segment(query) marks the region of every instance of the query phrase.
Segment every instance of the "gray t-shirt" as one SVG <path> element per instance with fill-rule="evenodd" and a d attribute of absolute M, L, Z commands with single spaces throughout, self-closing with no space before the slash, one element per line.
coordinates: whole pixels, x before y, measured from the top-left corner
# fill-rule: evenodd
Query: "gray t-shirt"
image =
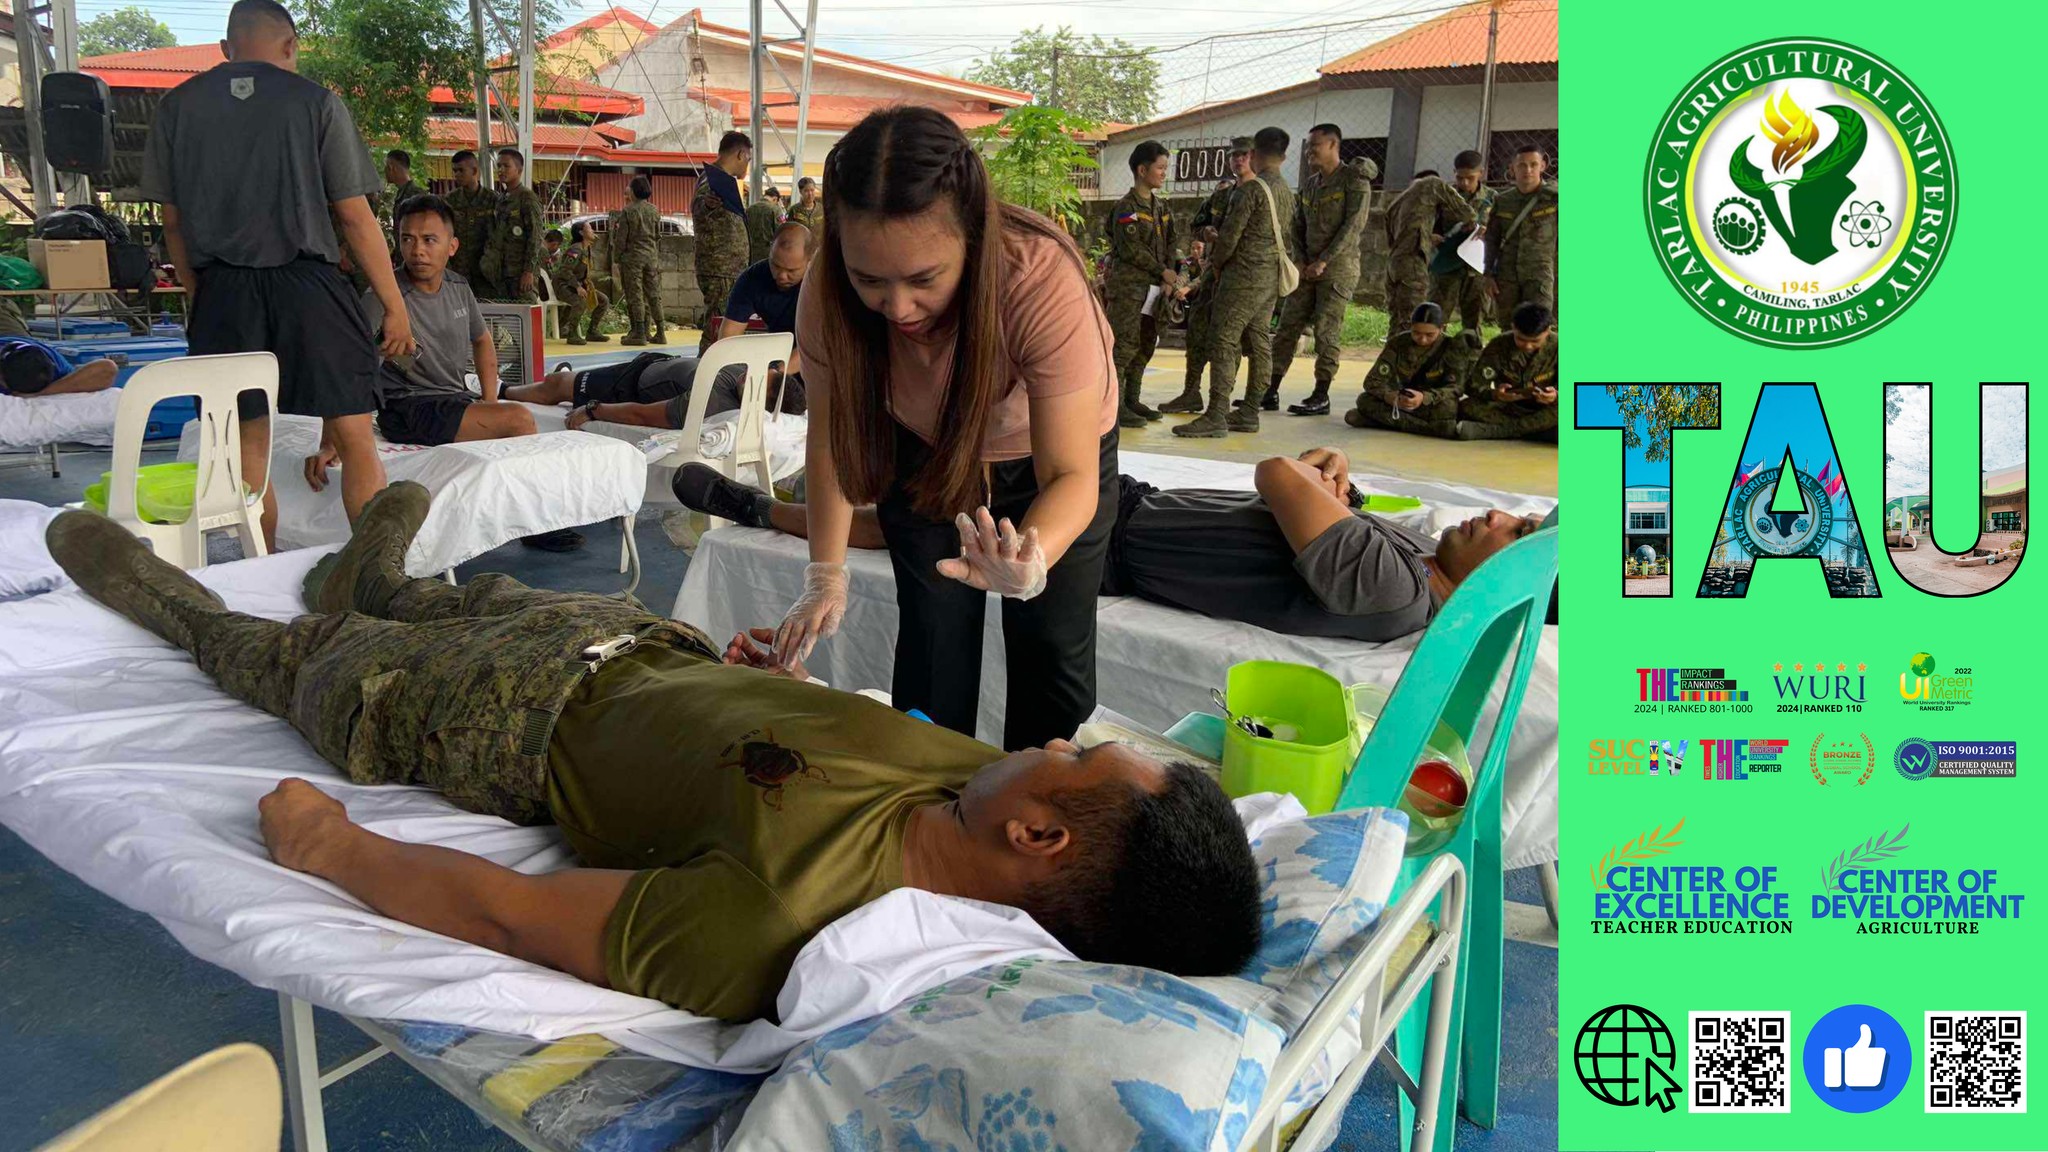
<path fill-rule="evenodd" d="M 383 183 L 345 105 L 332 90 L 269 64 L 229 62 L 187 80 L 162 97 L 144 151 L 140 187 L 144 198 L 177 207 L 189 259 L 195 269 L 217 263 L 252 268 L 278 267 L 306 257 L 336 263 L 340 254 L 329 206 L 352 197 L 381 194 Z"/>
<path fill-rule="evenodd" d="M 422 379 L 417 383 L 386 364 L 381 373 L 382 392 L 386 399 L 437 393 L 469 394 L 463 375 L 471 368 L 474 341 L 487 333 L 480 308 L 465 278 L 452 271 L 445 272 L 441 288 L 432 294 L 420 289 L 401 267 L 397 279 L 413 334 L 419 346 L 412 373 Z M 363 306 L 373 334 L 380 331 L 384 312 L 373 291 L 363 296 Z"/>
<path fill-rule="evenodd" d="M 1296 555 L 1265 501 L 1254 492 L 1191 489 L 1163 490 L 1120 476 L 1120 505 L 1101 588 L 1103 595 L 1133 595 L 1216 618 L 1241 621 L 1286 634 L 1383 642 L 1424 629 L 1440 604 L 1430 588 L 1423 559 L 1435 553 L 1435 541 L 1378 517 L 1363 513 L 1334 524 Z"/>

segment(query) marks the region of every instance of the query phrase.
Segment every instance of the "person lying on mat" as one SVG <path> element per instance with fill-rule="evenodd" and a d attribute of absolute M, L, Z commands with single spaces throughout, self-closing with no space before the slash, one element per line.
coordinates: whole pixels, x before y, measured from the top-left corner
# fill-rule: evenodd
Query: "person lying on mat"
<path fill-rule="evenodd" d="M 564 364 L 538 383 L 507 388 L 508 398 L 538 404 L 575 404 L 567 420 L 568 428 L 579 428 L 589 420 L 676 430 L 684 425 L 697 359 L 645 352 L 630 362 L 582 370 Z M 776 232 L 768 260 L 752 265 L 735 280 L 715 340 L 746 333 L 751 318 L 759 316 L 768 332 L 793 332 L 800 291 L 814 245 L 810 230 L 799 224 L 785 224 Z M 788 365 L 769 369 L 767 408 L 802 415 L 806 409 L 798 356 L 793 350 Z M 705 414 L 714 415 L 739 408 L 746 369 L 734 364 L 717 374 Z"/>
<path fill-rule="evenodd" d="M 386 358 L 380 367 L 378 425 L 382 437 L 391 443 L 436 446 L 453 442 L 497 439 L 535 434 L 533 414 L 518 403 L 499 399 L 496 349 L 468 280 L 447 267 L 458 246 L 453 208 L 440 196 L 428 194 L 411 197 L 403 206 L 404 214 L 394 225 L 399 237 L 400 272 L 398 283 L 419 346 L 416 355 Z M 382 321 L 382 311 L 373 294 L 364 296 L 364 308 L 374 331 Z M 481 400 L 470 391 L 463 377 L 473 363 L 482 389 Z"/>
<path fill-rule="evenodd" d="M 118 373 L 118 366 L 112 359 L 98 359 L 76 365 L 56 348 L 27 336 L 0 336 L 0 393 L 23 398 L 102 391 L 112 386 Z"/>
<path fill-rule="evenodd" d="M 1486 559 L 1537 528 L 1540 521 L 1495 509 L 1453 527 L 1434 540 L 1361 510 L 1344 453 L 1332 446 L 1309 449 L 1298 458 L 1272 457 L 1256 466 L 1256 492 L 1190 489 L 1161 490 L 1128 476 L 1118 476 L 1120 499 L 1099 594 L 1133 596 L 1217 618 L 1240 621 L 1286 634 L 1382 642 L 1423 630 L 1454 589 Z M 781 503 L 704 465 L 679 468 L 671 484 L 679 502 L 696 511 L 801 537 L 809 530 L 805 505 Z M 884 540 L 873 507 L 855 509 L 851 546 L 881 550 Z"/>
<path fill-rule="evenodd" d="M 383 915 L 699 1014 L 734 1021 L 774 1016 L 776 997 L 801 946 L 832 921 L 899 886 L 1017 906 L 1084 960 L 1141 965 L 1189 976 L 1236 973 L 1260 941 L 1258 873 L 1240 822 L 1222 788 L 1192 764 L 1162 764 L 1117 744 L 1082 751 L 1064 741 L 1009 754 L 851 693 L 764 670 L 771 657 L 744 635 L 720 652 L 696 629 L 601 595 L 534 590 L 498 574 L 457 586 L 405 577 L 399 563 L 430 507 L 425 488 L 401 481 L 370 502 L 346 547 L 316 565 L 304 585 L 309 614 L 284 624 L 239 613 L 110 520 L 81 511 L 59 514 L 46 534 L 51 555 L 94 599 L 184 649 L 230 695 L 287 720 L 354 784 L 428 786 L 473 812 L 560 826 L 583 867 L 529 876 L 462 852 L 392 840 L 352 823 L 342 803 L 303 780 L 286 780 L 260 802 L 261 834 L 276 862 L 330 881 Z"/>

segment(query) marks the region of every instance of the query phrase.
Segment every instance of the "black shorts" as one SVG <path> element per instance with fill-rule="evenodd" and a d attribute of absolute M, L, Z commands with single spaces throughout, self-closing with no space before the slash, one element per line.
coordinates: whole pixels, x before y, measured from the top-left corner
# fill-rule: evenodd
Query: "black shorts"
<path fill-rule="evenodd" d="M 683 357 L 662 353 L 646 352 L 629 361 L 581 371 L 572 380 L 572 403 L 576 406 L 597 403 L 660 403 L 686 393 L 694 373 L 695 356 Z"/>
<path fill-rule="evenodd" d="M 476 398 L 448 393 L 429 393 L 384 399 L 378 410 L 378 429 L 384 439 L 390 443 L 430 446 L 452 443 L 457 439 L 464 413 Z"/>
<path fill-rule="evenodd" d="M 300 259 L 290 264 L 262 269 L 216 264 L 198 270 L 199 290 L 191 305 L 187 334 L 189 352 L 196 356 L 266 351 L 276 354 L 279 371 L 278 411 L 322 418 L 372 413 L 377 410 L 377 350 L 359 301 L 345 277 L 332 265 L 318 259 Z M 243 420 L 268 416 L 261 392 L 244 392 L 237 405 Z"/>

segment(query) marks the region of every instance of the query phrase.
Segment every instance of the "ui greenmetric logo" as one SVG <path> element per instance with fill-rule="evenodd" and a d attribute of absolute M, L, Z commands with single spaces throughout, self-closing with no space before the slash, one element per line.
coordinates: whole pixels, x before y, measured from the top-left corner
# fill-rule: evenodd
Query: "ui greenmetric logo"
<path fill-rule="evenodd" d="M 1824 347 L 1868 335 L 1905 310 L 1926 291 L 1948 248 L 1956 223 L 1958 182 L 1948 139 L 1932 107 L 1906 77 L 1883 60 L 1854 46 L 1817 38 L 1789 38 L 1752 45 L 1713 63 L 1685 86 L 1660 122 L 1645 170 L 1646 216 L 1651 239 L 1665 273 L 1693 307 L 1722 328 L 1751 341 L 1786 348 Z"/>

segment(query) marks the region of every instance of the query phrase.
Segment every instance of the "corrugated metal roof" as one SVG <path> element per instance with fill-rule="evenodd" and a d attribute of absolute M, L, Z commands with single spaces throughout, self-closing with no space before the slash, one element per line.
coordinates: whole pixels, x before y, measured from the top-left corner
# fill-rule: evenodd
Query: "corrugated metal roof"
<path fill-rule="evenodd" d="M 218 44 L 179 46 L 82 58 L 79 70 L 101 76 L 113 88 L 167 90 L 222 63 L 224 59 Z M 633 94 L 567 76 L 558 76 L 547 79 L 538 105 L 545 110 L 569 110 L 592 115 L 638 115 L 646 109 L 643 101 Z M 468 105 L 474 101 L 470 93 L 457 94 L 448 87 L 436 87 L 430 91 L 430 101 L 442 105 Z M 495 108 L 499 104 L 494 94 L 490 101 Z"/>
<path fill-rule="evenodd" d="M 910 102 L 897 98 L 837 95 L 813 92 L 810 104 L 809 127 L 838 130 L 849 129 L 873 111 Z M 750 120 L 750 94 L 745 90 L 718 88 L 699 89 L 705 97 L 729 107 L 736 128 L 746 126 Z M 934 101 L 930 106 L 944 112 L 965 131 L 1001 121 L 1003 112 L 965 110 Z M 792 103 L 771 104 L 765 110 L 770 123 L 790 129 L 796 124 L 798 108 Z M 789 100 L 787 93 L 773 93 L 771 98 Z"/>
<path fill-rule="evenodd" d="M 1496 61 L 1501 64 L 1558 63 L 1558 0 L 1477 0 L 1332 62 L 1318 69 L 1325 76 L 1483 66 L 1486 60 L 1490 13 L 1497 2 L 1500 14 Z"/>
<path fill-rule="evenodd" d="M 994 103 L 1005 106 L 1028 104 L 1033 98 L 1031 93 L 1007 89 L 814 46 L 814 59 L 821 61 L 881 72 L 923 85 L 970 90 Z M 702 31 L 745 40 L 749 37 L 746 29 L 721 25 L 703 19 L 701 7 L 685 13 L 662 30 L 685 29 L 694 20 Z M 800 45 L 792 43 L 772 47 L 770 51 L 779 56 L 801 55 Z"/>
<path fill-rule="evenodd" d="M 630 11 L 614 6 L 605 9 L 594 15 L 549 36 L 542 41 L 539 47 L 544 51 L 568 43 L 585 32 L 590 31 L 615 23 L 623 23 L 641 33 L 650 35 L 659 32 L 659 26 Z"/>

